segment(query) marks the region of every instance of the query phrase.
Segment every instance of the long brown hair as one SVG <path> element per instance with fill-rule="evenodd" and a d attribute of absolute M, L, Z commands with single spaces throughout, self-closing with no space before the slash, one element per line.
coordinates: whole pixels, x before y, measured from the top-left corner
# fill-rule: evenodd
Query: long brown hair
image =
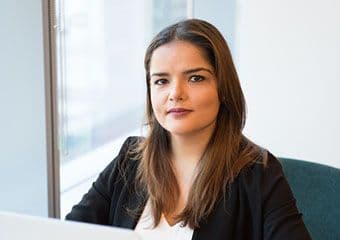
<path fill-rule="evenodd" d="M 146 111 L 146 123 L 148 127 L 148 135 L 139 145 L 141 157 L 137 172 L 137 182 L 148 192 L 155 227 L 159 224 L 162 213 L 172 213 L 175 209 L 178 201 L 179 187 L 172 166 L 170 156 L 171 148 L 169 133 L 157 122 L 151 105 L 150 90 L 150 60 L 155 49 L 174 40 L 186 41 L 198 47 L 204 55 L 213 68 L 216 76 L 220 106 L 216 121 L 216 126 L 203 155 L 197 165 L 197 174 L 192 185 L 186 205 L 183 211 L 177 216 L 176 220 L 180 221 L 192 228 L 199 227 L 199 222 L 210 214 L 222 193 L 225 197 L 227 187 L 244 167 L 255 161 L 263 152 L 260 148 L 248 140 L 242 133 L 246 116 L 246 109 L 244 97 L 230 51 L 225 40 L 219 31 L 212 25 L 206 21 L 195 19 L 181 21 L 166 28 L 156 35 L 147 49 L 145 56 L 146 84 L 147 88 Z"/>

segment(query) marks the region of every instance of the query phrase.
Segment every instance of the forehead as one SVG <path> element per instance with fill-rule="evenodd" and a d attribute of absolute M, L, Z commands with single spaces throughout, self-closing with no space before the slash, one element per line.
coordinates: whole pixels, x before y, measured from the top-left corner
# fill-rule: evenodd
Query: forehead
<path fill-rule="evenodd" d="M 210 64 L 203 51 L 199 47 L 187 41 L 174 40 L 155 49 L 151 57 L 150 62 L 150 72 L 159 71 L 163 71 L 179 69 L 184 69 L 200 67 L 205 67 L 213 70 Z"/>

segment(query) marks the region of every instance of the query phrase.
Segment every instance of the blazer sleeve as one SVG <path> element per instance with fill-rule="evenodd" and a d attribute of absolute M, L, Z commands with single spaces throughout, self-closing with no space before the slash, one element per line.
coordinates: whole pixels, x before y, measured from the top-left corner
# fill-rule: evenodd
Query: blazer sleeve
<path fill-rule="evenodd" d="M 268 153 L 267 165 L 263 169 L 261 185 L 262 185 L 262 201 L 264 224 L 263 228 L 264 239 L 277 240 L 283 240 L 287 239 L 294 240 L 309 240 L 311 238 L 303 222 L 302 215 L 298 210 L 296 205 L 296 201 L 285 177 L 280 163 L 272 154 Z"/>
<path fill-rule="evenodd" d="M 120 150 L 118 156 L 101 172 L 96 180 L 92 185 L 88 192 L 82 197 L 81 201 L 72 208 L 71 212 L 66 215 L 65 219 L 69 220 L 93 223 L 104 225 L 109 225 L 109 217 L 112 194 L 114 189 L 115 182 L 117 179 L 119 172 L 117 168 L 118 164 L 123 161 L 126 157 L 128 149 L 134 137 L 129 137 L 124 143 Z"/>

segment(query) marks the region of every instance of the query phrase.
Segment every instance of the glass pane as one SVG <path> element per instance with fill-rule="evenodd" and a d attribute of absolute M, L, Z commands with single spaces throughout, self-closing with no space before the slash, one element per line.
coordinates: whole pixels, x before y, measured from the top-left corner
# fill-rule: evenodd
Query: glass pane
<path fill-rule="evenodd" d="M 88 189 L 97 175 L 117 153 L 122 142 L 128 135 L 140 135 L 144 111 L 145 87 L 143 60 L 145 49 L 152 36 L 162 28 L 171 23 L 186 17 L 186 1 L 182 0 L 162 1 L 141 0 L 118 1 L 107 0 L 95 1 L 74 0 L 64 1 L 57 1 L 59 27 L 58 58 L 59 71 L 58 98 L 60 130 L 59 137 L 60 141 L 61 177 L 61 217 L 63 217 Z"/>

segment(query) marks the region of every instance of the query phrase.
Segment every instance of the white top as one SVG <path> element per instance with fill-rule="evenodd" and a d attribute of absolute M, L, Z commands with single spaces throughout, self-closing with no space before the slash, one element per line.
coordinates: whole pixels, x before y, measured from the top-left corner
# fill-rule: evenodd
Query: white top
<path fill-rule="evenodd" d="M 160 240 L 158 239 L 167 240 L 188 240 L 192 239 L 193 230 L 187 226 L 181 228 L 181 221 L 172 226 L 169 225 L 164 215 L 161 216 L 160 223 L 156 228 L 152 228 L 153 224 L 153 221 L 151 213 L 151 208 L 150 201 L 148 200 L 141 216 L 134 230 L 144 239 L 151 240 Z"/>

